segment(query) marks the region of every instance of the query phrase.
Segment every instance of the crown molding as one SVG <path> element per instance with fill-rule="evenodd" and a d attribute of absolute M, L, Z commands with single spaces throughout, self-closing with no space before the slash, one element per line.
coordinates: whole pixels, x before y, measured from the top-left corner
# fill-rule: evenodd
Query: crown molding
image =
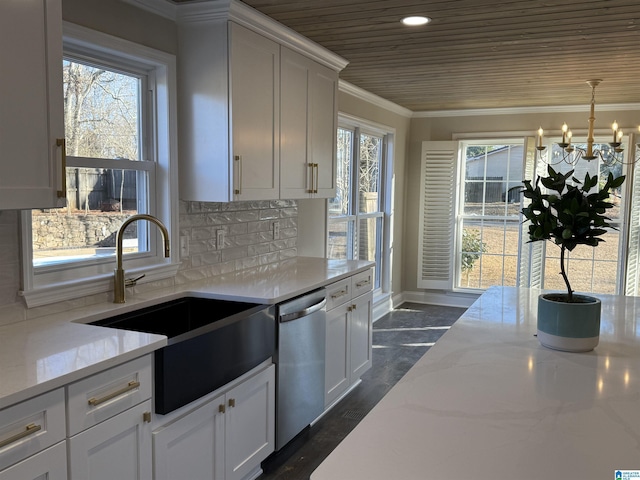
<path fill-rule="evenodd" d="M 589 112 L 591 105 L 575 105 L 573 106 L 550 106 L 528 107 L 493 108 L 481 109 L 451 110 L 413 112 L 413 118 L 433 118 L 450 117 L 473 116 L 500 115 L 536 114 L 547 113 Z M 636 110 L 640 109 L 640 103 L 633 103 L 629 104 L 599 104 L 596 106 L 598 111 L 621 111 Z"/>
<path fill-rule="evenodd" d="M 339 91 L 348 94 L 365 101 L 407 118 L 411 118 L 413 114 L 411 110 L 385 99 L 359 87 L 343 80 L 339 80 Z"/>
<path fill-rule="evenodd" d="M 252 30 L 280 44 L 306 56 L 329 68 L 339 72 L 347 66 L 349 62 L 345 59 L 256 10 L 237 0 L 213 0 L 199 1 L 180 4 L 175 4 L 167 0 L 120 0 L 122 1 L 185 25 L 191 23 L 211 22 L 231 20 Z"/>
<path fill-rule="evenodd" d="M 124 3 L 130 4 L 136 7 L 175 21 L 177 17 L 177 5 L 167 0 L 120 0 Z"/>

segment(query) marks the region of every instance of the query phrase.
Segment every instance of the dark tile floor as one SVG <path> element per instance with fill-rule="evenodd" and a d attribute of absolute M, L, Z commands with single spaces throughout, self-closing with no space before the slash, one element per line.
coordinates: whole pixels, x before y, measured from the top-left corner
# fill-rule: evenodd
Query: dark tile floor
<path fill-rule="evenodd" d="M 378 402 L 388 391 L 448 329 L 464 312 L 464 308 L 445 307 L 410 303 L 405 303 L 374 323 L 373 330 L 373 349 L 372 368 L 362 376 L 362 383 L 315 424 L 304 432 L 281 451 L 266 460 L 263 464 L 264 474 L 257 480 L 306 480 L 322 461 Z"/>

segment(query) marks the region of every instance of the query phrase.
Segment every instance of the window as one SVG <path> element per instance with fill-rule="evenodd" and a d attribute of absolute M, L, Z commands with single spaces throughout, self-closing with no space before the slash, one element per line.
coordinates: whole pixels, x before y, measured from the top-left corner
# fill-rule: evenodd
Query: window
<path fill-rule="evenodd" d="M 63 72 L 66 151 L 66 205 L 58 209 L 36 210 L 23 213 L 24 294 L 30 306 L 49 302 L 59 300 L 108 290 L 115 262 L 115 236 L 122 222 L 134 213 L 148 213 L 159 217 L 172 232 L 176 230 L 176 193 L 172 195 L 171 172 L 176 168 L 172 158 L 175 148 L 169 140 L 175 137 L 175 120 L 168 115 L 176 109 L 169 104 L 174 101 L 175 60 L 172 56 L 73 25 L 65 24 Z M 133 222 L 124 234 L 124 268 L 144 273 L 153 279 L 174 274 L 177 267 L 173 261 L 164 259 L 161 241 L 154 227 L 147 222 Z"/>
<path fill-rule="evenodd" d="M 336 197 L 329 201 L 329 222 L 328 257 L 336 259 L 361 259 L 375 262 L 375 288 L 381 288 L 383 284 L 383 273 L 387 248 L 385 248 L 385 221 L 387 206 L 386 188 L 387 180 L 385 174 L 388 170 L 388 142 L 390 134 L 359 124 L 342 123 L 337 132 L 337 184 Z"/>
<path fill-rule="evenodd" d="M 449 290 L 485 289 L 492 285 L 519 286 L 564 290 L 565 286 L 559 271 L 559 249 L 551 242 L 528 242 L 526 225 L 522 225 L 520 212 L 523 200 L 519 191 L 523 179 L 546 174 L 547 164 L 536 158 L 534 138 L 451 142 L 423 142 L 421 174 L 422 189 L 421 200 L 418 284 L 419 288 Z M 640 216 L 640 193 L 630 196 L 630 192 L 637 192 L 640 186 L 638 170 L 618 163 L 610 167 L 601 161 L 580 160 L 575 168 L 563 162 L 560 150 L 551 138 L 547 147 L 554 169 L 564 172 L 574 169 L 575 178 L 583 179 L 586 172 L 603 180 L 610 172 L 615 176 L 628 175 L 627 180 L 615 194 L 615 207 L 607 213 L 616 229 L 611 229 L 598 247 L 579 246 L 568 254 L 568 271 L 574 290 L 584 292 L 637 295 L 640 290 Z M 606 139 L 597 138 L 595 148 L 607 151 Z M 573 137 L 574 146 L 585 148 L 585 139 Z M 624 155 L 633 150 L 628 137 Z M 627 201 L 637 208 L 627 209 Z"/>
<path fill-rule="evenodd" d="M 457 234 L 456 265 L 456 286 L 460 288 L 478 288 L 485 289 L 492 285 L 516 286 L 517 280 L 520 196 L 519 190 L 523 176 L 523 141 L 518 142 L 461 143 L 462 163 L 460 170 L 462 174 L 456 229 Z"/>
<path fill-rule="evenodd" d="M 625 263 L 626 256 L 621 239 L 626 236 L 625 225 L 623 221 L 625 208 L 625 192 L 632 180 L 629 178 L 616 193 L 615 198 L 611 199 L 616 206 L 606 213 L 616 229 L 609 229 L 603 240 L 597 248 L 579 244 L 572 252 L 567 253 L 567 266 L 572 288 L 581 292 L 617 294 L 622 293 L 624 276 L 622 267 Z M 611 173 L 616 177 L 625 174 L 623 165 L 619 163 L 609 166 L 599 159 L 591 161 L 580 160 L 575 168 L 564 162 L 552 160 L 553 168 L 564 173 L 574 168 L 574 177 L 581 181 L 588 172 L 591 176 L 598 175 L 601 181 Z M 563 290 L 567 287 L 559 274 L 560 249 L 550 242 L 543 242 L 544 263 L 542 273 L 541 288 Z M 551 159 L 561 159 L 562 152 L 556 143 L 549 143 Z M 547 166 L 540 161 L 536 166 L 536 175 L 545 175 Z M 605 142 L 594 145 L 594 149 L 606 152 L 611 149 Z M 580 144 L 580 139 L 573 139 L 574 146 L 586 149 L 586 142 Z"/>

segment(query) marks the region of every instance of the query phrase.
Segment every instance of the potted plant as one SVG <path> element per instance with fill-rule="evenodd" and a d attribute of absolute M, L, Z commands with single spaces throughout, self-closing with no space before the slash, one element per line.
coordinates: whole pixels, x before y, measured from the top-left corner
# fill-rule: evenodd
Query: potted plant
<path fill-rule="evenodd" d="M 626 176 L 614 177 L 610 172 L 607 180 L 599 185 L 598 175 L 591 177 L 587 172 L 582 182 L 573 176 L 574 170 L 565 173 L 557 172 L 549 165 L 546 177 L 538 177 L 533 185 L 530 180 L 524 180 L 522 193 L 531 202 L 520 211 L 530 223 L 528 228 L 529 242 L 550 240 L 560 247 L 560 272 L 567 289 L 567 293 L 550 293 L 540 295 L 538 305 L 538 339 L 544 346 L 565 351 L 590 351 L 598 344 L 600 325 L 600 300 L 594 297 L 575 294 L 570 284 L 566 268 L 566 254 L 579 245 L 598 246 L 608 228 L 614 228 L 605 212 L 614 206 L 610 199 L 611 191 L 621 186 Z M 541 183 L 549 193 L 542 193 Z M 589 193 L 596 185 L 598 190 Z"/>

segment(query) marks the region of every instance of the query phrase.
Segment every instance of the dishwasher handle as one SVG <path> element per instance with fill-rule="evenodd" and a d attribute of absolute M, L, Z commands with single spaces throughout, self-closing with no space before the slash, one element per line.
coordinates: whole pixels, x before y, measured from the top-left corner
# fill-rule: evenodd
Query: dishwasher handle
<path fill-rule="evenodd" d="M 322 309 L 326 306 L 326 297 L 318 303 L 307 308 L 294 312 L 280 315 L 279 319 L 281 323 L 292 321 L 309 315 Z"/>

